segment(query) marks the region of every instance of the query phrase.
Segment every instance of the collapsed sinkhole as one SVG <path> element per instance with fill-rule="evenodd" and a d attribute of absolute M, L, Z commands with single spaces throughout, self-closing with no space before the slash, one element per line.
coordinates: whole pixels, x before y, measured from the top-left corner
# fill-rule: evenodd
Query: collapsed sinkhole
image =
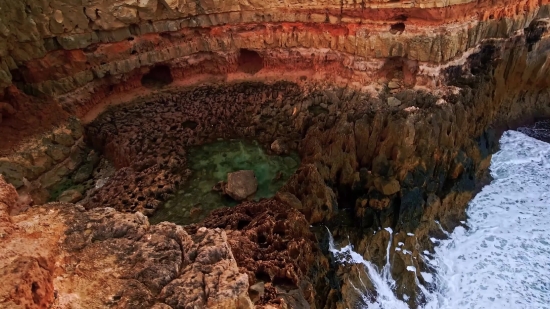
<path fill-rule="evenodd" d="M 360 171 L 359 182 L 353 182 L 340 169 L 331 175 L 333 161 L 329 160 L 317 169 L 334 196 L 325 194 L 323 183 L 316 180 L 317 175 L 304 168 L 295 173 L 302 160 L 315 155 L 318 140 L 331 150 L 330 156 L 346 157 L 349 152 L 348 141 L 332 138 L 325 140 L 323 130 L 329 130 L 336 124 L 333 106 L 340 100 L 350 100 L 353 94 L 316 92 L 305 94 L 298 85 L 286 82 L 272 84 L 244 83 L 220 86 L 203 86 L 177 93 L 170 91 L 139 100 L 134 103 L 115 107 L 89 124 L 86 135 L 92 139 L 90 146 L 112 160 L 117 169 L 116 173 L 99 193 L 92 196 L 88 207 L 110 206 L 125 211 L 141 211 L 153 216 L 152 222 L 170 221 L 184 225 L 199 222 L 218 207 L 235 205 L 235 202 L 211 190 L 220 181 L 226 181 L 227 173 L 242 170 L 254 170 L 259 182 L 259 193 L 255 198 L 272 197 L 284 184 L 291 184 L 285 190 L 300 199 L 308 198 L 308 209 L 315 210 L 305 216 L 317 216 L 315 220 L 338 221 L 340 225 L 376 230 L 381 227 L 395 227 L 402 221 L 410 222 L 411 231 L 419 220 L 426 195 L 424 191 L 414 191 L 413 188 L 427 188 L 428 178 L 446 179 L 447 171 L 443 169 L 440 174 L 418 172 L 418 182 L 393 190 L 394 175 L 384 170 L 381 163 L 364 153 L 357 163 L 367 171 L 371 169 L 376 177 Z M 288 150 L 299 150 L 302 158 L 279 156 L 272 158 L 259 152 L 264 147 L 246 145 L 238 140 L 257 140 L 261 145 L 274 147 L 274 140 L 280 141 L 287 151 L 275 152 L 289 154 Z M 298 132 L 293 125 L 292 108 L 282 113 L 280 107 L 291 102 L 308 102 L 300 113 L 305 118 L 303 128 Z M 375 125 L 373 112 L 366 112 L 356 119 L 346 118 L 369 127 Z M 430 106 L 435 97 L 418 93 L 413 98 L 416 106 Z M 402 116 L 384 113 L 380 127 L 386 127 L 401 120 Z M 159 76 L 169 74 L 169 67 L 159 65 L 144 77 Z M 380 186 L 390 186 L 391 193 L 381 193 L 382 189 L 373 190 L 375 179 Z M 376 136 L 380 140 L 387 140 L 386 132 L 391 130 L 384 130 Z M 429 192 L 448 192 L 430 184 Z M 461 188 L 473 181 L 471 177 L 460 182 Z M 340 219 L 332 220 L 332 215 L 341 209 Z M 312 180 L 312 189 L 301 185 Z M 458 188 L 452 180 L 447 189 Z M 291 206 L 301 207 L 300 200 Z M 395 64 L 402 64 L 401 59 L 395 59 Z M 363 100 L 377 100 L 365 96 Z M 300 144 L 305 137 L 309 142 Z"/>

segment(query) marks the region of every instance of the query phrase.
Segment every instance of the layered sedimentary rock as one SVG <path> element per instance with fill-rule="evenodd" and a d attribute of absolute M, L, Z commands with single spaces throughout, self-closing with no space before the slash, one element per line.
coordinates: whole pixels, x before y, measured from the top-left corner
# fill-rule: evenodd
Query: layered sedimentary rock
<path fill-rule="evenodd" d="M 127 81 L 120 91 L 137 86 L 136 77 L 145 74 L 154 64 L 169 64 L 176 78 L 188 77 L 196 73 L 229 73 L 237 71 L 245 63 L 250 67 L 258 56 L 260 66 L 277 70 L 285 69 L 320 70 L 338 73 L 339 78 L 356 80 L 364 84 L 378 79 L 379 75 L 392 74 L 399 67 L 407 84 L 414 85 L 416 77 L 435 73 L 423 64 L 445 64 L 489 38 L 507 38 L 526 27 L 532 19 L 547 17 L 549 13 L 544 1 L 458 2 L 451 5 L 438 2 L 364 2 L 357 4 L 337 1 L 333 3 L 305 2 L 279 3 L 201 2 L 190 4 L 186 2 L 140 1 L 91 2 L 81 6 L 71 2 L 31 4 L 9 1 L 3 5 L 2 31 L 4 45 L 0 46 L 2 87 L 7 87 L 14 83 L 27 93 L 57 96 L 71 110 L 83 114 L 109 92 L 109 85 Z"/>
<path fill-rule="evenodd" d="M 0 5 L 0 126 L 2 136 L 0 172 L 20 192 L 0 182 L 0 212 L 2 277 L 22 288 L 2 290 L 1 307 L 65 307 L 77 301 L 82 307 L 149 307 L 162 308 L 211 307 L 352 308 L 358 303 L 354 282 L 367 282 L 364 271 L 356 266 L 331 264 L 323 228 L 310 230 L 309 225 L 327 225 L 336 237 L 348 238 L 365 258 L 381 266 L 389 257 L 399 297 L 408 294 L 412 308 L 422 303 L 423 298 L 414 281 L 423 277 L 405 270 L 408 265 L 423 271 L 433 271 L 419 259 L 419 249 L 433 249 L 428 237 L 441 233 L 436 221 L 450 230 L 464 217 L 464 210 L 484 176 L 501 130 L 538 117 L 550 116 L 550 6 L 547 0 L 535 1 L 210 1 L 154 0 L 126 1 L 6 1 Z M 183 228 L 172 224 L 149 225 L 146 217 L 160 207 L 189 176 L 185 149 L 221 138 L 255 138 L 275 152 L 299 151 L 303 164 L 274 198 L 214 211 L 204 222 Z M 411 254 L 386 249 L 391 238 L 391 248 L 401 242 Z M 81 206 L 56 203 L 33 208 L 48 201 L 80 202 Z M 383 228 L 393 229 L 392 237 Z"/>

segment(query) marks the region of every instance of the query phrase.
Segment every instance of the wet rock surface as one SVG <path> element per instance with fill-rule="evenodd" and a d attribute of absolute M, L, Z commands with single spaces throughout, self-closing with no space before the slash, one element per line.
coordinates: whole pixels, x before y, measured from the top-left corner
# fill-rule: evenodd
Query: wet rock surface
<path fill-rule="evenodd" d="M 522 127 L 518 128 L 518 131 L 523 133 L 527 135 L 545 142 L 550 143 L 550 120 L 542 120 L 537 122 L 531 126 Z"/>

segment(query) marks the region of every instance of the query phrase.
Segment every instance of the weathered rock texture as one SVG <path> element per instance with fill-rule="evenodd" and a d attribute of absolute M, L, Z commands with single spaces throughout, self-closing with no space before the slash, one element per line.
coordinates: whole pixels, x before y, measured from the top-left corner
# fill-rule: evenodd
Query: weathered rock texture
<path fill-rule="evenodd" d="M 238 269 L 225 231 L 218 229 L 199 228 L 192 235 L 185 232 L 182 227 L 167 223 L 150 226 L 146 217 L 140 213 L 130 214 L 117 213 L 114 209 L 104 208 L 88 212 L 68 204 L 51 204 L 46 207 L 35 207 L 20 215 L 10 217 L 4 210 L 16 204 L 17 194 L 13 186 L 6 184 L 0 177 L 0 237 L 0 277 L 4 284 L 0 288 L 0 308 L 152 308 L 161 308 L 169 306 L 173 308 L 254 308 L 248 294 L 249 277 Z"/>
<path fill-rule="evenodd" d="M 0 275 L 21 287 L 4 286 L 0 300 L 9 307 L 65 306 L 80 302 L 82 307 L 224 307 L 353 308 L 358 300 L 353 283 L 367 278 L 359 267 L 330 264 L 322 230 L 315 238 L 308 225 L 326 223 L 336 237 L 348 237 L 362 256 L 381 266 L 385 261 L 390 234 L 376 231 L 390 226 L 394 231 L 392 249 L 400 241 L 412 255 L 389 249 L 399 298 L 407 291 L 412 308 L 423 301 L 414 281 L 423 277 L 403 269 L 410 265 L 421 271 L 431 271 L 419 258 L 419 248 L 432 250 L 428 237 L 441 232 L 435 220 L 448 230 L 456 225 L 488 167 L 501 130 L 550 114 L 550 7 L 548 0 L 450 1 L 199 1 L 165 0 L 115 1 L 4 1 L 0 8 L 0 132 L 6 138 L 1 145 L 0 173 L 20 191 L 17 198 L 13 188 L 0 182 L 0 226 L 3 237 Z M 220 138 L 252 138 L 279 152 L 298 149 L 303 165 L 273 199 L 213 212 L 202 224 L 184 228 L 165 223 L 150 227 L 145 216 L 154 212 L 189 175 L 186 164 L 186 148 Z M 52 199 L 75 200 L 83 195 L 82 206 L 63 204 L 35 207 L 17 215 L 25 207 Z M 67 121 L 70 115 L 82 118 L 85 128 L 74 120 Z M 50 130 L 43 138 L 20 140 Z"/>
<path fill-rule="evenodd" d="M 329 288 L 325 280 L 328 269 L 328 261 L 321 253 L 316 244 L 316 238 L 309 229 L 309 224 L 300 212 L 286 204 L 271 200 L 263 200 L 258 203 L 246 202 L 230 209 L 222 209 L 214 211 L 204 222 L 198 225 L 190 226 L 186 229 L 193 233 L 198 226 L 203 225 L 209 228 L 226 228 L 228 241 L 234 253 L 235 258 L 241 272 L 248 274 L 249 281 L 251 286 L 259 283 L 264 285 L 265 293 L 256 304 L 261 305 L 276 305 L 281 308 L 315 308 L 324 306 L 324 297 L 316 297 Z"/>

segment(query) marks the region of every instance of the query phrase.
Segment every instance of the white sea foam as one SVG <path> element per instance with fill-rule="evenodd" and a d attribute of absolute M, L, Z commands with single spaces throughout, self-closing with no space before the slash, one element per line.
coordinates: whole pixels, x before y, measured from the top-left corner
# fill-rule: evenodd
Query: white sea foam
<path fill-rule="evenodd" d="M 492 157 L 491 172 L 494 180 L 480 192 L 470 204 L 468 210 L 468 231 L 462 227 L 456 228 L 450 239 L 442 241 L 436 252 L 435 258 L 441 263 L 437 272 L 441 282 L 440 291 L 442 302 L 440 308 L 550 308 L 550 145 L 515 131 L 507 131 L 501 139 L 501 150 Z"/>
<path fill-rule="evenodd" d="M 358 289 L 358 292 L 362 297 L 365 308 L 386 309 L 384 308 L 405 309 L 409 307 L 395 296 L 393 290 L 395 287 L 395 282 L 391 277 L 389 270 L 389 259 L 381 272 L 377 267 L 368 261 L 367 261 L 349 245 L 339 249 L 336 248 L 332 236 L 329 231 L 329 249 L 336 259 L 343 263 L 348 263 L 363 264 L 366 272 L 376 290 L 377 294 L 376 302 L 372 302 L 370 295 L 367 294 L 366 289 Z M 385 229 L 391 234 L 392 233 L 391 229 Z M 352 282 L 349 283 L 353 286 Z"/>
<path fill-rule="evenodd" d="M 469 205 L 467 229 L 459 225 L 445 240 L 430 239 L 437 245 L 435 254 L 424 251 L 423 260 L 436 269 L 438 274 L 419 273 L 427 283 L 436 283 L 438 290 L 430 292 L 418 283 L 427 299 L 424 308 L 461 309 L 465 308 L 550 309 L 550 145 L 515 131 L 507 131 L 501 139 L 501 150 L 492 157 L 491 172 L 494 180 L 481 191 Z M 337 250 L 331 238 L 331 252 L 343 262 L 363 264 L 369 277 L 376 289 L 378 296 L 376 302 L 372 303 L 366 294 L 364 298 L 365 308 L 397 309 L 409 307 L 394 295 L 395 283 L 389 272 L 389 259 L 381 271 L 348 246 Z M 417 272 L 414 267 L 408 265 L 407 270 Z M 385 254 L 389 254 L 389 245 Z M 391 235 L 393 231 L 386 229 Z"/>

